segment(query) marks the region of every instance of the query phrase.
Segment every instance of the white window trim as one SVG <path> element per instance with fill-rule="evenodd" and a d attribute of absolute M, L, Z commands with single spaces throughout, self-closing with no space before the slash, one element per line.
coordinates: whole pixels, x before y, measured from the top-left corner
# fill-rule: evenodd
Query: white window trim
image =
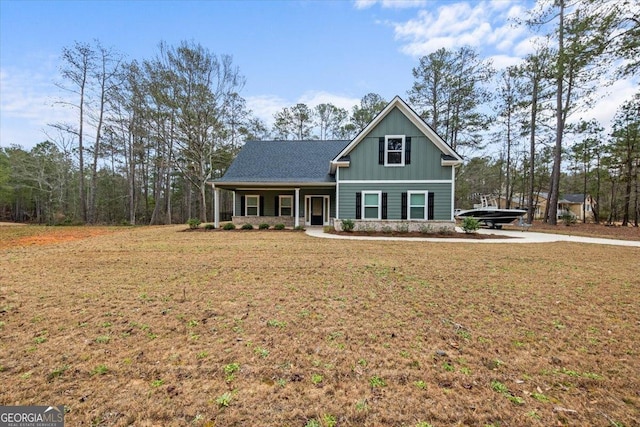
<path fill-rule="evenodd" d="M 389 167 L 405 167 L 405 149 L 406 139 L 405 135 L 385 135 L 384 163 L 384 166 Z M 389 152 L 388 147 L 388 143 L 389 139 L 398 139 L 402 139 L 401 156 L 401 162 L 397 164 L 395 163 L 388 163 L 388 154 Z M 391 152 L 396 152 L 395 150 Z"/>
<path fill-rule="evenodd" d="M 291 205 L 290 203 L 289 209 L 291 209 L 291 213 L 289 216 L 293 217 L 294 213 L 293 195 L 279 195 L 279 210 L 278 215 L 280 216 L 284 216 L 282 213 L 283 204 L 282 203 L 283 199 L 287 199 L 291 200 Z"/>
<path fill-rule="evenodd" d="M 362 191 L 361 194 L 362 199 L 361 202 L 361 216 L 362 220 L 381 220 L 382 200 L 382 191 Z M 378 211 L 377 218 L 366 218 L 365 213 L 367 207 L 373 207 L 373 205 L 369 206 L 365 203 L 367 193 L 368 194 L 376 194 L 378 197 L 378 202 L 377 207 Z"/>
<path fill-rule="evenodd" d="M 330 225 L 331 219 L 330 220 L 331 204 L 330 202 L 331 198 L 329 195 L 317 195 L 312 194 L 308 195 L 305 195 L 305 209 L 304 224 L 310 226 L 311 224 L 311 198 L 323 198 L 323 208 L 324 212 L 323 217 L 323 225 Z"/>
<path fill-rule="evenodd" d="M 408 220 L 428 220 L 428 197 L 429 191 L 407 191 L 407 216 Z M 411 204 L 411 196 L 414 194 L 424 194 L 425 198 L 424 206 L 415 205 L 415 206 Z M 421 218 L 411 218 L 411 207 L 423 207 L 424 211 L 424 216 Z"/>
<path fill-rule="evenodd" d="M 249 215 L 248 212 L 249 207 L 256 207 L 257 216 L 260 216 L 260 196 L 258 195 L 245 195 L 245 209 L 244 216 L 255 216 L 253 215 Z M 257 206 L 251 205 L 250 206 L 248 202 L 250 197 L 255 197 L 257 200 Z"/>

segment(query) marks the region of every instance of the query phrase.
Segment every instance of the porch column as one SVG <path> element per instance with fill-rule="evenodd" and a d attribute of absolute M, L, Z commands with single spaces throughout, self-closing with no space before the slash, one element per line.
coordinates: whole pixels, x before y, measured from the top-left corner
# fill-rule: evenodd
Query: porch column
<path fill-rule="evenodd" d="M 297 227 L 300 225 L 299 218 L 299 211 L 300 213 L 299 206 L 299 198 L 300 188 L 295 188 L 295 209 L 294 226 Z"/>
<path fill-rule="evenodd" d="M 220 192 L 219 188 L 216 188 L 214 184 L 214 214 L 213 212 L 214 218 L 214 228 L 218 228 L 219 226 L 219 221 L 220 209 L 219 204 L 220 196 Z"/>
<path fill-rule="evenodd" d="M 450 221 L 455 221 L 454 210 L 455 212 L 455 166 L 452 166 L 451 169 L 452 174 L 451 181 L 451 212 Z"/>

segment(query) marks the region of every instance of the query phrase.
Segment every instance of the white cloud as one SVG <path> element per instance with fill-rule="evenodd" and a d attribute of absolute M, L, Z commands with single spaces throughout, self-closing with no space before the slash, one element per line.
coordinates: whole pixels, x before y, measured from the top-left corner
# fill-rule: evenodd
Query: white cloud
<path fill-rule="evenodd" d="M 246 98 L 247 107 L 251 110 L 256 117 L 262 120 L 270 126 L 274 123 L 274 114 L 286 107 L 293 105 L 283 98 L 273 95 L 258 95 L 256 96 L 250 96 Z"/>
<path fill-rule="evenodd" d="M 384 8 L 412 8 L 419 7 L 423 6 L 427 4 L 427 0 L 355 0 L 354 5 L 356 9 L 366 9 L 371 7 L 378 3 Z"/>
<path fill-rule="evenodd" d="M 501 70 L 506 68 L 510 66 L 516 65 L 522 62 L 522 60 L 520 57 L 504 55 L 494 55 L 488 58 L 492 61 L 492 67 L 496 70 Z"/>
<path fill-rule="evenodd" d="M 411 56 L 417 57 L 429 54 L 440 48 L 453 49 L 463 46 L 470 46 L 484 52 L 487 57 L 499 51 L 505 55 L 517 55 L 517 49 L 529 35 L 525 26 L 513 24 L 512 19 L 524 16 L 526 10 L 523 6 L 503 1 L 495 1 L 445 3 L 433 11 L 425 9 L 419 11 L 416 17 L 405 22 L 396 22 L 391 24 L 394 28 L 396 39 L 405 44 L 401 48 L 402 52 Z"/>
<path fill-rule="evenodd" d="M 617 80 L 613 85 L 606 87 L 601 87 L 596 94 L 596 101 L 592 108 L 584 112 L 577 112 L 572 115 L 569 122 L 576 122 L 582 119 L 587 120 L 595 119 L 609 132 L 614 118 L 617 111 L 622 104 L 630 99 L 638 90 L 639 85 L 637 79 Z"/>
<path fill-rule="evenodd" d="M 14 68 L 1 68 L 0 73 L 0 145 L 5 146 L 16 144 L 28 149 L 47 139 L 46 132 L 50 131 L 48 124 L 59 122 L 68 122 L 74 120 L 74 112 L 55 103 L 59 98 L 59 91 L 52 82 L 54 74 L 46 75 L 46 66 L 41 72 Z"/>
<path fill-rule="evenodd" d="M 274 114 L 286 107 L 291 107 L 298 103 L 305 103 L 309 108 L 313 108 L 318 105 L 324 103 L 330 103 L 340 108 L 344 108 L 350 113 L 353 106 L 360 103 L 360 99 L 351 97 L 344 95 L 333 94 L 325 91 L 312 91 L 305 92 L 296 99 L 289 100 L 273 95 L 265 95 L 251 96 L 246 98 L 248 108 L 253 111 L 254 115 L 265 122 L 269 127 L 273 125 L 274 119 Z"/>
<path fill-rule="evenodd" d="M 347 96 L 334 94 L 323 91 L 307 91 L 299 98 L 298 102 L 301 102 L 312 108 L 323 103 L 330 103 L 340 108 L 343 108 L 350 112 L 353 106 L 360 104 L 360 98 L 355 98 Z"/>
<path fill-rule="evenodd" d="M 514 54 L 519 56 L 524 57 L 529 54 L 534 54 L 537 50 L 537 46 L 544 46 L 547 42 L 547 38 L 543 36 L 533 36 L 524 39 L 519 42 L 514 46 L 513 50 Z"/>

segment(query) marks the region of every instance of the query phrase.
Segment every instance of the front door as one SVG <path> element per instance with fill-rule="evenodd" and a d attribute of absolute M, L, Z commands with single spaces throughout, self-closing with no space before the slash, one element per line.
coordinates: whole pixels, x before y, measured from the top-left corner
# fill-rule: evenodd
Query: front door
<path fill-rule="evenodd" d="M 323 211 L 324 201 L 324 197 L 311 197 L 311 225 L 323 225 L 324 212 Z"/>

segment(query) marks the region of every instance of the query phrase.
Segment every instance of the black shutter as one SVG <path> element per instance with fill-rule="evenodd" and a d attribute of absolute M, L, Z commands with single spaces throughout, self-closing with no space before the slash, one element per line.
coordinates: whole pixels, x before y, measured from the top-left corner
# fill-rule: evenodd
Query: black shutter
<path fill-rule="evenodd" d="M 407 165 L 411 163 L 411 137 L 406 137 L 405 140 L 405 165 Z"/>
<path fill-rule="evenodd" d="M 265 216 L 264 209 L 264 197 L 262 196 L 258 196 L 259 198 L 259 216 Z"/>
<path fill-rule="evenodd" d="M 385 142 L 385 137 L 379 137 L 379 157 L 378 162 L 380 165 L 384 165 Z"/>
<path fill-rule="evenodd" d="M 406 220 L 408 216 L 407 217 L 408 193 L 406 192 L 402 192 L 401 195 L 401 219 Z"/>
<path fill-rule="evenodd" d="M 274 201 L 274 216 L 279 216 L 279 196 L 275 196 Z"/>
<path fill-rule="evenodd" d="M 387 194 L 388 193 L 384 192 L 382 194 L 382 206 L 381 219 L 387 219 Z"/>
<path fill-rule="evenodd" d="M 355 214 L 355 218 L 357 219 L 361 219 L 362 217 L 361 213 L 362 209 L 362 193 L 357 191 L 356 196 L 356 206 L 355 210 L 356 210 Z"/>
<path fill-rule="evenodd" d="M 245 208 L 246 206 L 245 201 L 245 197 L 243 194 L 240 198 L 240 216 L 245 216 L 246 214 Z"/>
<path fill-rule="evenodd" d="M 427 219 L 429 220 L 433 220 L 434 218 L 434 193 L 430 192 L 428 194 L 428 202 L 427 200 L 428 208 Z"/>

